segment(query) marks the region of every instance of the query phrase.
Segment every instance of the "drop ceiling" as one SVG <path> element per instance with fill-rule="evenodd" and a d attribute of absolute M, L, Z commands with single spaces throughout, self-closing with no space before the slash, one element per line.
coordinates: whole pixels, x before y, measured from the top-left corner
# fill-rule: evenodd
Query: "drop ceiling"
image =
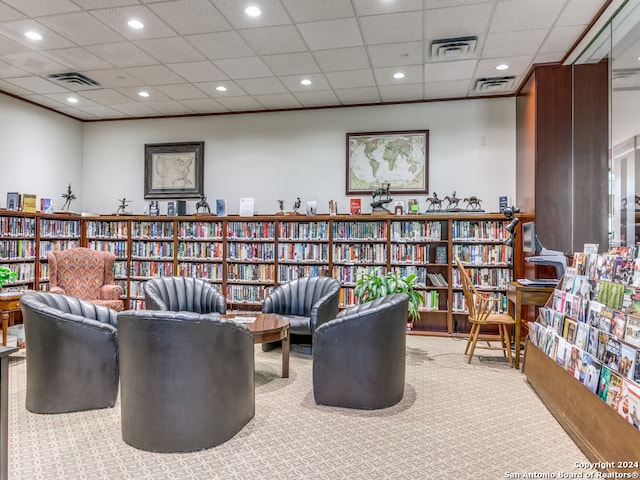
<path fill-rule="evenodd" d="M 0 91 L 81 120 L 96 120 L 274 110 L 464 98 L 514 94 L 533 64 L 561 61 L 608 0 L 118 0 L 4 0 L 0 2 Z M 248 5 L 258 6 L 263 14 L 252 18 L 243 12 Z M 133 29 L 126 23 L 133 18 L 145 24 L 143 29 Z M 27 30 L 41 34 L 42 40 L 30 40 L 24 35 Z M 70 79 L 50 77 L 62 74 L 73 74 Z M 495 70 L 501 64 L 509 65 L 508 70 Z M 396 73 L 404 73 L 404 78 L 393 78 Z M 149 97 L 138 96 L 144 90 Z M 72 96 L 78 103 L 68 103 Z"/>

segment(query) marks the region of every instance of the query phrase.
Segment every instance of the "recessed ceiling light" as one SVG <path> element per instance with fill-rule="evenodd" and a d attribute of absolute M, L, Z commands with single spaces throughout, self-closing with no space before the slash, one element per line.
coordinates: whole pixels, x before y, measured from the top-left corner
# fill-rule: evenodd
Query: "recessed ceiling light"
<path fill-rule="evenodd" d="M 304 79 L 300 81 L 301 84 L 307 86 L 312 84 L 312 81 L 308 79 Z"/>
<path fill-rule="evenodd" d="M 37 32 L 31 31 L 27 31 L 24 35 L 28 38 L 32 40 L 42 40 L 43 37 L 39 34 Z"/>
<path fill-rule="evenodd" d="M 73 103 L 74 104 L 79 102 L 79 100 L 75 97 L 68 97 L 67 100 L 69 103 Z"/>
<path fill-rule="evenodd" d="M 255 17 L 260 16 L 262 12 L 261 9 L 256 6 L 250 6 L 245 9 L 245 13 L 251 17 Z"/>
<path fill-rule="evenodd" d="M 138 94 L 139 96 L 144 97 L 145 97 L 145 98 L 150 96 L 150 94 L 146 91 L 140 91 Z"/>
<path fill-rule="evenodd" d="M 406 77 L 405 73 L 401 72 L 397 72 L 393 74 L 393 78 L 398 79 L 402 79 Z"/>
<path fill-rule="evenodd" d="M 496 65 L 495 69 L 500 71 L 509 69 L 511 67 L 507 64 L 501 64 L 497 66 Z"/>
<path fill-rule="evenodd" d="M 133 19 L 129 21 L 128 20 L 128 24 L 131 28 L 136 29 L 140 29 L 144 28 L 144 24 L 138 20 Z"/>
<path fill-rule="evenodd" d="M 220 92 L 224 92 L 228 90 L 227 89 L 226 87 L 221 85 L 222 86 L 218 86 L 217 85 L 216 90 Z"/>

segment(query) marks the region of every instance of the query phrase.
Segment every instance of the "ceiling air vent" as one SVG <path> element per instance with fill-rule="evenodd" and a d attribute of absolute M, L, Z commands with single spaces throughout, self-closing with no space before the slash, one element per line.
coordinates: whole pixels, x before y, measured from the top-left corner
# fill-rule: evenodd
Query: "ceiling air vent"
<path fill-rule="evenodd" d="M 497 92 L 506 91 L 512 88 L 515 78 L 514 76 L 504 76 L 502 77 L 496 77 L 480 78 L 475 81 L 474 89 L 473 90 L 478 93 L 492 93 Z"/>
<path fill-rule="evenodd" d="M 47 77 L 62 83 L 74 84 L 84 86 L 99 86 L 99 83 L 84 75 L 80 73 L 74 72 L 65 72 L 67 73 L 51 74 Z"/>
<path fill-rule="evenodd" d="M 442 61 L 455 60 L 474 57 L 477 44 L 477 37 L 473 36 L 464 37 L 436 40 L 431 43 L 431 61 Z"/>

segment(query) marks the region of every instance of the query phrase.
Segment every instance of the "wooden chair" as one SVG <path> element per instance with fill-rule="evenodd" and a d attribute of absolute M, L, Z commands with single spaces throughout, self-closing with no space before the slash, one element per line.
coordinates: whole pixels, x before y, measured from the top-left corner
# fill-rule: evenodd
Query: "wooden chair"
<path fill-rule="evenodd" d="M 497 313 L 493 313 L 495 303 L 499 300 L 496 298 L 491 298 L 488 293 L 482 293 L 478 291 L 471 280 L 467 271 L 460 261 L 457 256 L 455 260 L 459 270 L 464 294 L 469 313 L 468 320 L 472 324 L 464 355 L 468 355 L 468 363 L 471 362 L 475 348 L 481 348 L 493 350 L 502 350 L 504 356 L 508 358 L 510 365 L 513 365 L 511 350 L 511 346 L 510 329 L 515 325 L 515 321 L 510 315 Z M 488 340 L 486 346 L 476 346 L 478 339 L 481 327 L 487 325 L 497 325 L 500 338 L 500 347 L 492 346 Z"/>

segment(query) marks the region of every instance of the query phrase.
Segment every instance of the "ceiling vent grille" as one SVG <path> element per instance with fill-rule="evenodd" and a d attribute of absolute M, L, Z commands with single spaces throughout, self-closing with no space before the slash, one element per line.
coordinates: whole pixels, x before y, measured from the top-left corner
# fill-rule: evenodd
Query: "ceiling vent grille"
<path fill-rule="evenodd" d="M 67 73 L 51 74 L 47 77 L 62 83 L 74 84 L 84 86 L 99 86 L 99 83 L 92 79 L 80 73 L 76 72 L 65 72 Z"/>
<path fill-rule="evenodd" d="M 474 89 L 473 90 L 478 93 L 490 93 L 506 91 L 510 90 L 513 86 L 515 78 L 514 76 L 503 76 L 501 77 L 494 77 L 480 78 L 475 81 Z"/>
<path fill-rule="evenodd" d="M 473 57 L 475 56 L 477 41 L 477 37 L 474 36 L 464 37 L 436 40 L 431 43 L 431 61 L 446 61 L 463 59 Z"/>

